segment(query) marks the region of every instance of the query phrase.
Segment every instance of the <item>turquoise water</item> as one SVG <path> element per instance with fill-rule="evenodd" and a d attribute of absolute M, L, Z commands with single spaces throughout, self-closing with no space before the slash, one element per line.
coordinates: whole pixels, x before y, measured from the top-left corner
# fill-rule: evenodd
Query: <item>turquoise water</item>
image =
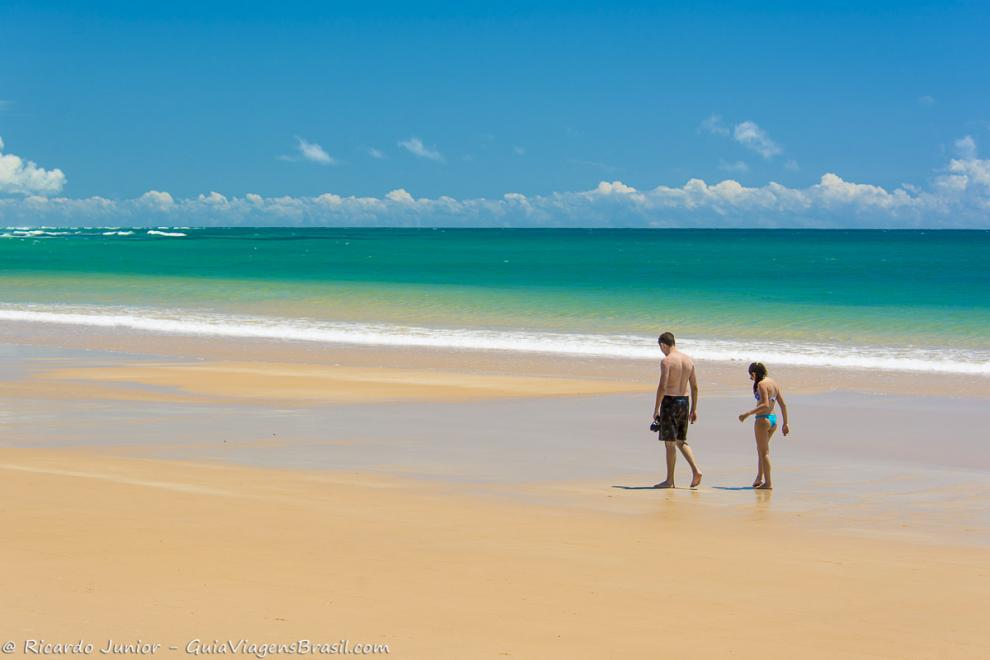
<path fill-rule="evenodd" d="M 0 236 L 0 306 L 7 312 L 131 316 L 232 325 L 256 323 L 273 327 L 348 328 L 351 333 L 374 326 L 374 333 L 431 332 L 439 346 L 445 331 L 484 332 L 489 337 L 586 335 L 619 345 L 667 329 L 698 342 L 763 345 L 800 352 L 872 351 L 875 355 L 910 357 L 910 352 L 950 348 L 954 359 L 981 364 L 990 360 L 990 231 L 645 230 L 463 230 L 179 228 L 148 235 L 148 229 L 116 230 L 77 229 L 5 230 Z"/>

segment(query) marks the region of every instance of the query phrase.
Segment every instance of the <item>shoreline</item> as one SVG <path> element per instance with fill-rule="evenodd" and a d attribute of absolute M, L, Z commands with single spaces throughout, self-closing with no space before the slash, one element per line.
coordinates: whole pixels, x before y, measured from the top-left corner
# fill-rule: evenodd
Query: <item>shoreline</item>
<path fill-rule="evenodd" d="M 86 328 L 86 332 L 67 332 L 66 328 L 42 323 L 0 322 L 0 343 L 41 351 L 94 352 L 120 356 L 175 360 L 243 361 L 246 354 L 254 361 L 278 363 L 302 363 L 343 367 L 421 369 L 499 376 L 527 376 L 603 380 L 646 388 L 655 387 L 660 355 L 658 350 L 656 361 L 531 353 L 515 353 L 511 351 L 320 344 L 283 340 L 181 336 L 122 329 Z M 845 391 L 884 394 L 930 394 L 942 396 L 990 397 L 990 376 L 930 372 L 919 378 L 920 373 L 866 369 L 776 365 L 768 363 L 772 373 L 784 383 L 790 393 L 813 393 Z M 718 393 L 731 393 L 747 385 L 746 361 L 729 362 L 697 360 L 703 391 Z"/>
<path fill-rule="evenodd" d="M 655 342 L 652 336 L 572 330 L 490 326 L 438 327 L 382 321 L 337 321 L 299 317 L 243 315 L 209 312 L 202 309 L 182 310 L 182 317 L 175 317 L 178 310 L 116 306 L 28 305 L 29 309 L 0 305 L 0 321 L 12 335 L 25 334 L 48 325 L 46 332 L 88 333 L 141 334 L 177 340 L 289 342 L 328 348 L 343 347 L 351 349 L 498 353 L 571 359 L 647 362 L 655 358 Z M 693 337 L 690 333 L 680 338 L 684 349 L 700 361 L 719 364 L 759 361 L 793 368 L 868 371 L 902 374 L 919 373 L 990 378 L 990 349 L 941 346 L 937 351 L 927 347 L 938 344 L 937 338 L 914 337 L 910 344 L 850 344 L 839 339 L 821 340 L 779 340 Z M 27 330 L 17 333 L 18 324 Z"/>

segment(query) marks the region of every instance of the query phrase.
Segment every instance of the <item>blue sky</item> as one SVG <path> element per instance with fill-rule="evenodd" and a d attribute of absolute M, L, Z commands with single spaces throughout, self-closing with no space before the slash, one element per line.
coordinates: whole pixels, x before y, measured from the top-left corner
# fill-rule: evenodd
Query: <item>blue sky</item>
<path fill-rule="evenodd" d="M 7 2 L 0 9 L 0 223 L 210 223 L 587 225 L 990 226 L 990 108 L 990 10 L 975 2 L 830 3 L 827 9 L 802 3 L 540 3 L 355 3 Z"/>

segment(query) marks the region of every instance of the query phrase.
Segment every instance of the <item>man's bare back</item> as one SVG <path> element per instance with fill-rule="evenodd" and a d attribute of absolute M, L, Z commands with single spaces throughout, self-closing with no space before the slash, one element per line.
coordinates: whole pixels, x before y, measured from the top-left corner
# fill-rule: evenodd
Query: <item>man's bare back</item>
<path fill-rule="evenodd" d="M 667 373 L 663 395 L 668 396 L 688 396 L 690 381 L 695 368 L 693 361 L 689 356 L 677 350 L 673 350 L 662 360 L 661 367 Z"/>

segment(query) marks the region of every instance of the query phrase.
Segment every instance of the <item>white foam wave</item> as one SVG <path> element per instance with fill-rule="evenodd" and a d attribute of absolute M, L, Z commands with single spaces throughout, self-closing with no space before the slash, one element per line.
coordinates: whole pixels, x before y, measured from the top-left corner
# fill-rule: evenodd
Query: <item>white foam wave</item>
<path fill-rule="evenodd" d="M 22 229 L 17 228 L 5 233 L 0 234 L 0 237 L 9 238 L 42 238 L 75 235 L 82 233 L 78 231 L 51 231 L 50 228 Z"/>
<path fill-rule="evenodd" d="M 168 237 L 184 237 L 188 234 L 181 232 L 173 232 L 154 230 L 148 230 L 146 233 L 149 235 L 154 235 Z"/>
<path fill-rule="evenodd" d="M 375 346 L 436 348 L 554 354 L 589 357 L 656 361 L 659 356 L 655 338 L 638 336 L 476 329 L 459 329 L 259 317 L 215 315 L 180 311 L 110 308 L 74 308 L 32 305 L 24 307 L 0 306 L 0 321 L 29 322 L 130 330 L 173 335 L 228 337 Z M 789 365 L 896 371 L 939 372 L 990 376 L 990 351 L 949 349 L 933 352 L 901 347 L 845 346 L 791 342 L 749 342 L 680 337 L 679 343 L 697 359 L 746 363 L 753 361 Z"/>

